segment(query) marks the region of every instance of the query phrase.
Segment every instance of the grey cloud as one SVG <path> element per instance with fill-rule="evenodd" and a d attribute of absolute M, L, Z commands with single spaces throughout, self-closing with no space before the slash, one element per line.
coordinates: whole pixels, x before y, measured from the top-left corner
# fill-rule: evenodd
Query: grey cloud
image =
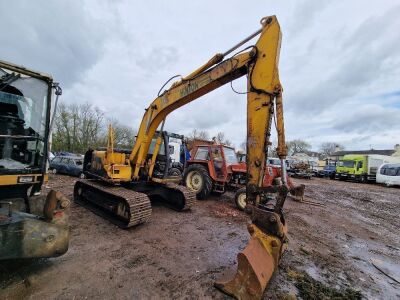
<path fill-rule="evenodd" d="M 385 108 L 374 106 L 369 106 L 354 112 L 344 111 L 338 123 L 333 126 L 333 129 L 344 132 L 348 132 L 363 133 L 367 132 L 371 135 L 376 134 L 382 135 L 387 129 L 398 129 L 400 132 L 400 109 L 395 109 Z"/>
<path fill-rule="evenodd" d="M 167 118 L 169 126 L 173 128 L 181 129 L 194 128 L 203 130 L 207 130 L 211 128 L 220 126 L 230 121 L 235 116 L 230 113 L 234 105 L 233 106 L 229 100 L 232 98 L 224 92 L 224 96 L 219 99 L 215 99 L 212 97 L 207 97 L 207 99 L 203 99 L 195 103 L 193 103 L 176 111 Z"/>
<path fill-rule="evenodd" d="M 151 50 L 136 58 L 136 62 L 137 66 L 142 67 L 144 71 L 148 72 L 152 72 L 160 70 L 177 63 L 179 59 L 179 51 L 176 47 L 168 46 L 161 46 L 163 47 L 152 48 Z"/>
<path fill-rule="evenodd" d="M 366 137 L 364 130 L 370 130 L 368 144 L 390 144 L 397 138 L 399 130 L 380 114 L 371 115 L 363 109 L 365 103 L 395 109 L 396 101 L 392 99 L 372 98 L 365 100 L 366 95 L 381 94 L 398 89 L 400 62 L 398 31 L 400 10 L 388 1 L 366 5 L 360 0 L 343 3 L 317 0 L 280 2 L 256 1 L 249 6 L 247 2 L 237 0 L 228 5 L 209 0 L 198 3 L 179 1 L 160 3 L 125 1 L 98 1 L 94 0 L 76 1 L 3 1 L 0 5 L 0 24 L 2 28 L 0 58 L 31 67 L 51 74 L 65 87 L 62 101 L 67 103 L 88 101 L 104 110 L 108 118 L 115 118 L 134 129 L 139 126 L 144 110 L 155 97 L 159 89 L 168 78 L 176 74 L 187 75 L 203 63 L 219 50 L 227 49 L 257 28 L 259 19 L 265 15 L 276 14 L 281 22 L 283 37 L 280 65 L 281 79 L 285 89 L 285 108 L 288 139 L 308 138 L 316 145 L 327 137 L 362 147 Z M 167 120 L 166 129 L 182 133 L 190 132 L 194 128 L 209 131 L 212 135 L 222 129 L 228 138 L 239 144 L 245 138 L 246 96 L 234 94 L 228 85 L 172 113 Z M 245 77 L 233 84 L 236 90 L 245 91 Z M 345 107 L 350 99 L 354 103 L 350 112 Z M 378 120 L 376 124 L 362 124 L 371 118 Z M 222 11 L 230 18 L 221 18 Z M 379 138 L 387 132 L 387 137 Z"/>
<path fill-rule="evenodd" d="M 0 5 L 0 25 L 2 29 L 1 39 L 0 58 L 18 64 L 24 65 L 52 75 L 57 81 L 61 82 L 64 88 L 69 86 L 81 78 L 82 73 L 93 65 L 101 57 L 102 42 L 104 37 L 101 29 L 101 25 L 90 17 L 88 11 L 84 10 L 81 2 L 70 1 L 66 2 L 56 1 L 2 1 Z"/>
<path fill-rule="evenodd" d="M 398 50 L 400 47 L 400 39 L 388 39 L 383 35 L 379 35 L 378 32 L 390 31 L 398 28 L 394 25 L 399 23 L 398 16 L 400 12 L 400 7 L 389 11 L 385 14 L 368 20 L 362 24 L 350 36 L 342 46 L 337 48 L 337 57 L 332 57 L 332 61 L 338 64 L 332 64 L 332 69 L 325 70 L 325 73 L 315 77 L 315 81 L 306 86 L 303 91 L 299 93 L 294 101 L 296 110 L 312 113 L 327 109 L 349 97 L 355 96 L 363 90 L 369 87 L 380 78 L 384 77 L 386 72 L 398 67 L 396 64 L 387 65 L 386 60 L 399 55 Z M 379 31 L 374 29 L 379 27 Z M 325 74 L 330 74 L 325 78 Z"/>
<path fill-rule="evenodd" d="M 305 0 L 303 1 L 296 1 L 293 14 L 294 18 L 291 19 L 291 23 L 289 28 L 289 32 L 290 36 L 294 38 L 307 28 L 312 25 L 315 18 L 322 11 L 332 2 L 324 0 Z"/>

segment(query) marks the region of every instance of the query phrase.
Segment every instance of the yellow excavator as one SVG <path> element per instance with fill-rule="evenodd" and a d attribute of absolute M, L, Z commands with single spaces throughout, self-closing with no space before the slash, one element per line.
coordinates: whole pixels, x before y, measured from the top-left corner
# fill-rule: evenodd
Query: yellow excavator
<path fill-rule="evenodd" d="M 249 244 L 238 256 L 238 271 L 232 279 L 218 281 L 215 285 L 224 292 L 239 299 L 260 299 L 267 284 L 277 266 L 282 253 L 287 243 L 287 229 L 282 209 L 288 192 L 284 160 L 287 153 L 284 132 L 282 97 L 282 88 L 279 78 L 278 65 L 281 40 L 280 27 L 275 15 L 261 19 L 261 28 L 224 53 L 218 53 L 205 64 L 187 76 L 172 84 L 169 89 L 162 91 L 171 79 L 162 88 L 157 97 L 146 110 L 142 120 L 134 147 L 130 152 L 119 151 L 112 146 L 112 130 L 109 135 L 109 144 L 106 151 L 96 151 L 90 150 L 85 154 L 84 171 L 89 179 L 78 180 L 74 188 L 74 200 L 100 214 L 121 227 L 125 228 L 142 223 L 148 220 L 151 214 L 150 199 L 159 199 L 178 211 L 190 208 L 195 198 L 195 192 L 176 183 L 182 178 L 158 177 L 153 173 L 162 140 L 162 132 L 167 115 L 182 106 L 242 76 L 247 76 L 247 188 L 246 202 L 252 213 L 252 222 L 248 227 L 251 237 Z M 273 118 L 275 118 L 278 137 L 277 153 L 282 162 L 282 177 L 283 185 L 263 187 L 263 181 L 270 138 Z M 276 199 L 273 203 L 261 201 L 266 193 L 277 193 Z M 232 55 L 232 52 L 259 35 L 255 44 L 247 47 Z M 156 142 L 151 155 L 147 154 L 155 136 Z"/>
<path fill-rule="evenodd" d="M 52 107 L 52 96 L 54 91 L 56 95 L 55 106 L 62 89 L 49 75 L 0 60 L 0 260 L 30 258 L 56 257 L 62 255 L 68 250 L 70 233 L 68 224 L 70 207 L 70 201 L 59 192 L 52 190 L 46 195 L 42 195 L 42 186 L 48 182 L 47 169 L 52 120 L 56 111 Z"/>

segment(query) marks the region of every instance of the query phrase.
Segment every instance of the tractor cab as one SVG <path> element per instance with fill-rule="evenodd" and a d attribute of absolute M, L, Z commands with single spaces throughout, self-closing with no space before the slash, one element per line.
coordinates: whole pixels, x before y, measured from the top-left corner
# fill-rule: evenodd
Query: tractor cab
<path fill-rule="evenodd" d="M 234 148 L 225 145 L 217 144 L 203 144 L 201 145 L 196 145 L 191 151 L 191 159 L 187 161 L 184 179 L 185 185 L 196 191 L 197 196 L 200 200 L 206 198 L 211 192 L 215 192 L 217 194 L 221 194 L 225 192 L 232 177 L 232 166 L 238 165 L 238 160 Z"/>
<path fill-rule="evenodd" d="M 231 174 L 231 170 L 229 167 L 232 165 L 239 164 L 234 149 L 230 147 L 218 144 L 216 145 L 200 145 L 195 147 L 192 151 L 193 155 L 191 159 L 187 162 L 188 165 L 197 164 L 207 165 L 207 168 L 210 172 L 210 176 L 215 180 L 221 180 L 226 181 Z"/>

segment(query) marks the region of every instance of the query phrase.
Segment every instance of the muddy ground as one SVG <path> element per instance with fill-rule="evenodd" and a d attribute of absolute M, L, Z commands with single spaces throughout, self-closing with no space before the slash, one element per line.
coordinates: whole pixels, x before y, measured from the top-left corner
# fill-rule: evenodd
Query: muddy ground
<path fill-rule="evenodd" d="M 122 230 L 79 206 L 72 204 L 70 249 L 63 257 L 22 262 L 1 262 L 0 267 L 0 299 L 156 299 L 160 298 L 189 299 L 230 299 L 213 287 L 214 280 L 226 270 L 235 266 L 237 253 L 245 247 L 249 238 L 246 228 L 248 216 L 234 208 L 233 194 L 227 193 L 222 196 L 199 202 L 190 212 L 177 213 L 161 206 L 154 206 L 151 222 L 128 230 Z M 373 266 L 373 262 L 382 270 L 395 279 L 400 277 L 400 189 L 317 178 L 310 180 L 296 180 L 306 185 L 306 199 L 322 203 L 323 207 L 288 200 L 286 204 L 286 214 L 289 227 L 289 249 L 282 258 L 280 266 L 265 294 L 265 299 L 289 299 L 301 295 L 305 298 L 320 298 L 331 289 L 344 290 L 348 288 L 357 295 L 358 290 L 365 299 L 400 299 L 400 285 Z M 49 187 L 55 187 L 71 197 L 74 178 L 57 175 L 50 178 Z M 313 293 L 316 286 L 306 286 L 306 295 L 297 274 L 307 274 L 323 288 L 317 296 Z"/>

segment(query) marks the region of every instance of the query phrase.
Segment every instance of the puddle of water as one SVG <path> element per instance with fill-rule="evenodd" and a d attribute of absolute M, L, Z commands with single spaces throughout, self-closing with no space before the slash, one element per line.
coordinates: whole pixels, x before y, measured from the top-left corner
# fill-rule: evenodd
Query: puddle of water
<path fill-rule="evenodd" d="M 364 272 L 363 277 L 359 279 L 362 281 L 372 281 L 374 286 L 379 289 L 386 299 L 395 299 L 398 295 L 398 289 L 400 286 L 382 273 L 373 266 L 372 262 L 379 262 L 383 269 L 387 270 L 389 274 L 393 274 L 396 279 L 400 274 L 400 257 L 395 258 L 382 254 L 378 254 L 387 251 L 385 246 L 372 240 L 367 241 L 356 238 L 346 243 L 346 256 L 354 257 L 354 263 L 358 269 Z"/>

